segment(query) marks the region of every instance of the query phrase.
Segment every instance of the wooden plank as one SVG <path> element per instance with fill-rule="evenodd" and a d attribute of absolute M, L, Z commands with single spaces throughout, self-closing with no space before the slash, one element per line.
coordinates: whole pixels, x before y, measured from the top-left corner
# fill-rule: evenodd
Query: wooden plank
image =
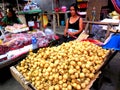
<path fill-rule="evenodd" d="M 118 26 L 120 24 L 118 23 L 112 23 L 104 22 L 92 21 L 83 21 L 83 23 L 95 24 L 100 25 L 108 25 L 109 24 L 114 26 Z"/>
<path fill-rule="evenodd" d="M 22 74 L 14 67 L 16 66 L 12 66 L 11 68 L 10 66 L 10 70 L 13 77 L 22 85 L 25 90 L 37 90 L 30 84 L 32 83 L 27 82 L 24 78 Z M 90 82 L 88 86 L 84 89 L 82 90 L 90 90 L 90 89 L 95 81 L 99 76 L 101 74 L 100 70 L 99 72 L 95 74 L 95 76 Z"/>
<path fill-rule="evenodd" d="M 110 49 L 109 51 L 106 55 L 103 62 L 102 62 L 100 66 L 95 72 L 95 74 L 99 72 L 100 72 L 101 69 L 108 60 L 108 58 L 111 54 L 111 53 Z"/>
<path fill-rule="evenodd" d="M 9 68 L 11 69 L 10 70 L 13 77 L 23 86 L 25 90 L 34 90 L 33 86 L 32 88 L 30 84 L 30 83 L 26 81 L 21 73 L 20 74 L 18 70 L 17 72 L 17 69 L 13 66 Z"/>
<path fill-rule="evenodd" d="M 101 73 L 102 72 L 97 72 L 99 73 L 95 74 L 95 76 L 91 81 L 89 84 L 84 90 L 90 90 L 90 89 L 95 81 L 99 76 Z"/>

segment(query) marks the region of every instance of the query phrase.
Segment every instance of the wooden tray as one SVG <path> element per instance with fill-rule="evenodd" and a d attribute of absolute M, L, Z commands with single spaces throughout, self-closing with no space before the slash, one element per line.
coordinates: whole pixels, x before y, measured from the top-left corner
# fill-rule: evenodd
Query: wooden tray
<path fill-rule="evenodd" d="M 30 29 L 27 27 L 25 28 L 12 30 L 7 30 L 5 27 L 5 30 L 11 33 L 18 33 L 28 31 Z"/>
<path fill-rule="evenodd" d="M 11 68 L 10 66 L 10 70 L 13 77 L 22 85 L 25 90 L 36 90 L 31 84 L 30 82 L 26 81 L 24 77 L 15 67 L 16 66 L 12 66 Z M 95 81 L 99 76 L 101 74 L 100 70 L 97 74 L 96 72 L 94 79 L 92 79 L 88 86 L 83 90 L 90 90 L 90 89 Z"/>
<path fill-rule="evenodd" d="M 27 82 L 21 73 L 13 66 L 9 68 L 11 69 L 10 70 L 13 77 L 23 86 L 25 90 L 35 90 L 33 86 L 28 82 Z"/>
<path fill-rule="evenodd" d="M 104 65 L 109 59 L 109 57 L 111 54 L 111 50 L 109 50 L 109 51 L 106 55 L 104 59 L 104 60 L 101 65 L 95 72 L 95 73 L 99 73 L 97 72 L 101 71 L 101 69 Z"/>

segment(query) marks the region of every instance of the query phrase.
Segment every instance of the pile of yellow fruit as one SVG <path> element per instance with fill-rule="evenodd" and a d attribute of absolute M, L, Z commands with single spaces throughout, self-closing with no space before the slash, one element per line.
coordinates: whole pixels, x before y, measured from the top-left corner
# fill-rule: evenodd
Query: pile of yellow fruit
<path fill-rule="evenodd" d="M 94 44 L 87 41 L 81 41 L 83 42 L 75 41 L 71 41 L 67 43 L 63 43 L 62 45 L 55 47 L 51 47 L 43 48 L 39 49 L 37 53 L 30 52 L 28 56 L 16 66 L 17 70 L 22 73 L 22 74 L 28 82 L 29 81 L 36 89 L 37 90 L 73 90 L 82 90 L 86 88 L 86 86 L 88 86 L 90 82 L 95 76 L 95 71 L 99 69 L 99 68 L 102 64 L 103 63 L 106 56 L 109 52 L 109 50 L 102 49 L 102 48 Z"/>

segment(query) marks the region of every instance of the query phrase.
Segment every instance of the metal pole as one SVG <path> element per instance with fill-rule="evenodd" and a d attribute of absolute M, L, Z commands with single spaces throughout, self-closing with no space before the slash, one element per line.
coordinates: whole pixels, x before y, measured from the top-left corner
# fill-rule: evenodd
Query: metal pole
<path fill-rule="evenodd" d="M 18 0 L 16 0 L 18 11 L 20 11 L 19 6 Z"/>
<path fill-rule="evenodd" d="M 52 11 L 54 11 L 54 0 L 52 0 Z"/>

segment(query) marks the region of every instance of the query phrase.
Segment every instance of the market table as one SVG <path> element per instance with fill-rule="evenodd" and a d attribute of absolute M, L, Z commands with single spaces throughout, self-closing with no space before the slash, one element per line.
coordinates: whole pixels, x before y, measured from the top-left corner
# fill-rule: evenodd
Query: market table
<path fill-rule="evenodd" d="M 13 63 L 18 61 L 24 57 L 24 55 L 25 55 L 31 50 L 37 49 L 35 47 L 34 49 L 32 42 L 33 36 L 36 37 L 37 41 L 37 48 L 40 48 L 45 47 L 50 45 L 51 46 L 53 45 L 54 41 L 57 42 L 56 38 L 55 37 L 56 35 L 54 34 L 50 35 L 52 34 L 47 35 L 42 31 L 37 30 L 37 31 L 32 32 L 28 31 L 28 33 L 24 32 L 16 33 L 9 33 L 5 34 L 3 39 L 4 41 L 1 45 L 0 50 L 2 50 L 0 54 L 0 69 L 9 65 Z M 6 48 L 7 47 L 8 48 L 6 52 Z M 5 48 L 5 51 L 3 51 L 4 49 Z M 7 46 L 5 47 L 3 46 Z"/>
<path fill-rule="evenodd" d="M 32 14 L 41 13 L 43 11 L 39 9 L 37 10 L 31 10 L 23 11 L 19 11 L 18 14 Z"/>
<path fill-rule="evenodd" d="M 21 76 L 21 72 L 20 74 L 16 69 L 14 65 L 12 68 L 11 66 L 11 71 L 12 75 L 16 78 L 16 81 L 17 79 L 19 83 L 20 82 L 23 86 L 26 90 L 27 89 L 34 90 L 35 88 L 28 82 L 27 82 L 23 76 L 22 74 Z M 97 77 L 93 79 L 91 82 L 92 82 L 87 89 L 88 90 L 90 90 L 88 89 L 92 86 L 93 82 L 97 79 L 96 78 L 99 78 L 98 77 L 102 69 L 110 62 L 112 58 L 116 55 L 117 51 L 110 51 L 110 53 L 106 56 L 105 61 L 102 63 L 101 68 L 100 66 L 96 72 L 95 71 L 96 75 L 95 73 L 96 76 Z M 82 39 L 79 37 L 81 39 L 77 39 L 79 40 L 86 39 L 89 35 L 84 32 L 81 34 L 82 38 Z M 83 37 L 84 35 L 84 39 Z"/>
<path fill-rule="evenodd" d="M 11 69 L 10 70 L 13 77 L 23 86 L 25 90 L 37 90 L 33 87 L 35 86 L 32 86 L 30 82 L 26 81 L 22 74 L 13 66 L 9 68 Z M 90 90 L 90 89 L 95 81 L 99 76 L 101 73 L 102 72 L 98 72 L 95 76 L 95 77 L 90 83 L 84 90 Z"/>
<path fill-rule="evenodd" d="M 32 86 L 30 82 L 26 81 L 22 74 L 16 69 L 16 64 L 14 67 L 13 65 L 10 69 L 13 76 L 25 89 L 31 90 L 35 90 L 34 86 Z M 113 53 L 113 57 L 115 53 L 111 52 L 110 53 L 109 52 L 107 56 L 106 54 L 105 62 L 103 62 L 101 67 L 97 68 L 99 69 L 95 72 L 95 77 L 92 81 L 91 79 L 91 83 L 87 86 L 89 87 L 85 87 L 87 88 L 83 90 L 90 90 L 90 88 L 93 84 L 98 77 L 99 79 L 99 76 L 101 72 L 101 68 L 103 68 L 103 67 L 107 61 L 109 64 L 109 59 L 112 59 L 108 57 L 110 56 L 109 55 L 111 56 Z M 85 35 L 84 39 L 87 38 L 85 34 L 84 33 L 81 35 L 83 40 L 83 36 Z M 82 39 L 79 37 L 81 39 L 76 39 L 78 40 Z"/>
<path fill-rule="evenodd" d="M 24 58 L 25 56 L 26 54 L 27 56 L 27 52 L 28 53 L 30 48 L 32 48 L 32 45 L 30 45 L 23 47 L 23 48 L 11 51 L 10 51 L 7 53 L 3 55 L 0 55 L 0 57 L 3 56 L 3 57 L 6 56 L 4 57 L 9 59 L 6 60 L 2 60 L 4 61 L 0 62 L 0 69 L 2 69 L 2 68 L 12 64 L 13 63 L 18 61 Z"/>

